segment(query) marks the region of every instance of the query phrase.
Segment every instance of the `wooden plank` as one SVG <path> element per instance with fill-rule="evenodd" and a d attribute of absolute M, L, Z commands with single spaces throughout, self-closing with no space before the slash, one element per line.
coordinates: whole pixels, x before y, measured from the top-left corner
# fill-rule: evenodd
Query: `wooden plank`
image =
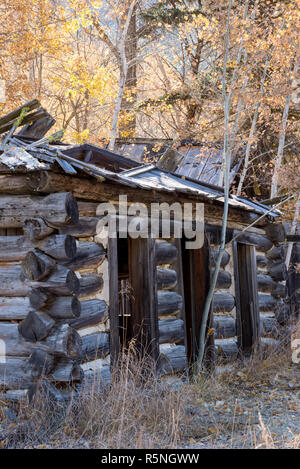
<path fill-rule="evenodd" d="M 20 125 L 22 125 L 36 121 L 47 116 L 48 113 L 42 108 L 40 108 L 35 111 L 29 114 L 25 115 Z M 0 134 L 1 134 L 9 130 L 13 126 L 14 122 L 10 121 L 5 124 L 1 125 L 0 123 Z"/>
<path fill-rule="evenodd" d="M 209 253 L 209 246 L 208 239 L 205 237 L 205 244 L 201 249 L 193 250 L 183 250 L 183 268 L 185 307 L 185 325 L 186 335 L 185 340 L 187 355 L 190 368 L 197 359 L 199 344 L 199 338 L 202 319 L 203 310 L 210 282 Z M 213 358 L 208 351 L 213 347 L 214 338 L 212 333 L 208 338 L 206 350 L 208 361 L 212 362 Z M 212 311 L 209 316 L 208 329 L 210 328 L 212 320 Z"/>
<path fill-rule="evenodd" d="M 241 304 L 240 283 L 238 263 L 238 250 L 237 245 L 238 245 L 237 241 L 233 241 L 232 246 L 233 259 L 234 277 L 235 296 L 236 318 L 236 325 L 237 343 L 239 350 L 241 347 L 242 341 L 241 336 L 242 332 L 241 315 Z"/>
<path fill-rule="evenodd" d="M 238 261 L 238 267 L 240 287 L 241 322 L 241 335 L 240 339 L 241 343 L 241 348 L 245 354 L 253 351 L 253 346 L 258 344 L 260 329 L 257 282 L 256 263 L 256 250 L 254 246 L 238 243 L 237 247 Z"/>
<path fill-rule="evenodd" d="M 172 263 L 172 267 L 177 273 L 177 282 L 176 286 L 174 289 L 175 293 L 176 292 L 182 297 L 182 301 L 181 316 L 183 319 L 185 316 L 184 291 L 183 271 L 182 258 L 182 253 L 181 238 L 175 238 L 174 240 L 174 244 L 177 250 L 177 255 L 176 260 Z"/>
<path fill-rule="evenodd" d="M 120 347 L 119 324 L 119 299 L 118 276 L 118 253 L 117 238 L 113 238 L 109 237 L 108 239 L 107 256 L 108 260 L 109 278 L 109 309 L 110 331 L 110 344 L 111 366 L 112 370 L 114 369 L 117 363 L 119 357 Z"/>
<path fill-rule="evenodd" d="M 138 238 L 136 239 L 128 238 L 128 255 L 129 281 L 133 292 L 134 300 L 131 304 L 131 330 L 132 337 L 136 338 L 136 346 L 142 356 L 149 355 L 156 364 L 159 354 L 158 344 L 159 340 L 158 317 L 157 290 L 155 247 L 155 240 L 152 238 Z"/>
<path fill-rule="evenodd" d="M 26 108 L 30 111 L 39 107 L 40 103 L 37 99 L 33 99 L 33 100 L 27 102 L 23 105 L 15 109 L 9 113 L 4 116 L 0 118 L 0 126 L 2 126 L 18 118 L 23 109 Z"/>
<path fill-rule="evenodd" d="M 38 120 L 31 123 L 27 124 L 18 132 L 17 136 L 19 137 L 23 137 L 36 138 L 40 139 L 46 135 L 46 134 L 55 123 L 56 122 L 54 118 L 49 114 L 47 112 L 47 115 Z"/>

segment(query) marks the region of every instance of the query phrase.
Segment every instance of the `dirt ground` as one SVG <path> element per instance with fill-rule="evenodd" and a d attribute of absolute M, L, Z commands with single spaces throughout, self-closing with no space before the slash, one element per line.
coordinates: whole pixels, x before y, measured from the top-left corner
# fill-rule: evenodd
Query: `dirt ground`
<path fill-rule="evenodd" d="M 271 353 L 266 357 L 255 356 L 247 362 L 217 368 L 218 372 L 212 376 L 203 375 L 193 384 L 187 384 L 177 377 L 159 380 L 151 376 L 147 382 L 140 383 L 141 370 L 126 365 L 118 381 L 108 390 L 94 388 L 93 392 L 84 390 L 80 397 L 67 405 L 55 404 L 50 406 L 43 397 L 33 406 L 25 403 L 18 407 L 11 407 L 7 402 L 0 402 L 0 448 L 147 448 L 169 448 L 192 449 L 223 448 L 300 448 L 300 365 L 292 364 L 290 350 L 285 350 L 280 353 Z"/>
<path fill-rule="evenodd" d="M 268 362 L 261 365 L 265 367 L 265 372 L 249 379 L 249 375 L 241 370 L 226 373 L 223 377 L 226 384 L 222 387 L 222 379 L 219 379 L 216 388 L 210 397 L 201 397 L 191 405 L 187 419 L 191 435 L 182 447 L 187 448 L 300 448 L 300 366 L 292 365 L 283 368 L 275 373 L 268 373 Z"/>

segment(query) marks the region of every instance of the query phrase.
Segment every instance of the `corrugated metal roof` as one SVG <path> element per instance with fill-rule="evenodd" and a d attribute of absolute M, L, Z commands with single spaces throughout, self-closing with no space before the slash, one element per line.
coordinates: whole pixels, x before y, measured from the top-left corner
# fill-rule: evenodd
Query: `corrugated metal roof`
<path fill-rule="evenodd" d="M 185 176 L 198 181 L 215 185 L 219 185 L 220 174 L 223 156 L 223 150 L 220 146 L 202 143 L 184 143 L 177 146 L 176 150 L 184 156 L 178 166 L 173 172 L 181 176 Z M 144 143 L 137 139 L 137 142 L 127 143 L 120 140 L 116 143 L 115 150 L 122 155 L 137 162 L 145 162 L 149 161 L 154 162 L 158 160 L 168 148 L 172 148 L 173 143 L 153 140 L 152 144 L 147 138 Z M 230 185 L 233 181 L 235 176 L 240 168 L 241 160 L 237 158 L 233 163 L 230 173 Z"/>
<path fill-rule="evenodd" d="M 219 185 L 220 174 L 222 165 L 223 155 L 223 149 L 204 145 L 199 146 L 185 147 L 180 147 L 176 150 L 185 155 L 175 171 L 176 174 L 181 175 L 203 182 L 216 185 Z M 240 161 L 233 165 L 230 172 L 230 184 L 232 183 L 237 172 L 240 166 Z"/>
<path fill-rule="evenodd" d="M 222 188 L 201 182 L 196 181 L 184 176 L 168 172 L 158 168 L 153 164 L 141 166 L 117 173 L 105 168 L 94 165 L 77 159 L 66 154 L 59 147 L 43 144 L 42 148 L 30 148 L 30 145 L 23 147 L 8 147 L 2 148 L 3 153 L 0 156 L 0 163 L 6 165 L 13 171 L 21 167 L 27 171 L 32 170 L 42 170 L 49 169 L 56 163 L 60 164 L 61 169 L 68 174 L 76 174 L 78 169 L 83 171 L 102 182 L 106 180 L 129 187 L 160 191 L 168 193 L 173 193 L 175 197 L 180 194 L 188 194 L 204 200 L 211 200 L 224 203 L 224 193 Z M 265 207 L 261 204 L 240 197 L 230 196 L 229 206 L 246 210 L 262 215 L 269 211 L 269 207 Z M 269 215 L 273 217 L 279 216 L 281 212 L 273 211 Z"/>
<path fill-rule="evenodd" d="M 0 156 L 0 164 L 7 166 L 11 170 L 22 168 L 27 171 L 38 170 L 44 170 L 50 168 L 45 162 L 41 162 L 33 156 L 23 148 L 12 145 L 0 145 L 0 149 L 3 153 Z"/>
<path fill-rule="evenodd" d="M 199 183 L 178 175 L 166 172 L 155 167 L 155 165 L 146 165 L 142 168 L 139 168 L 122 172 L 119 176 L 126 179 L 129 179 L 139 187 L 146 189 L 152 189 L 165 191 L 173 193 L 189 194 L 209 200 L 213 200 L 224 203 L 224 193 L 222 189 L 217 187 L 213 188 L 209 185 Z M 255 212 L 256 213 L 262 215 L 267 213 L 270 209 L 270 208 L 244 198 L 230 195 L 229 206 Z M 274 210 L 268 215 L 275 217 L 279 216 L 281 212 Z"/>

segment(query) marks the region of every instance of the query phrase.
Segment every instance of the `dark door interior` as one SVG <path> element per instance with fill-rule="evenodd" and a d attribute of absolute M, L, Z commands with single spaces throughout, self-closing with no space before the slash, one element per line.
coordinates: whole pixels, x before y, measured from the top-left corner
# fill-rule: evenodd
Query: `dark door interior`
<path fill-rule="evenodd" d="M 118 282 L 119 322 L 119 335 L 120 345 L 122 349 L 126 349 L 128 346 L 131 339 L 133 338 L 131 308 L 134 297 L 129 277 L 128 256 L 128 238 L 119 238 L 117 243 L 118 249 Z"/>

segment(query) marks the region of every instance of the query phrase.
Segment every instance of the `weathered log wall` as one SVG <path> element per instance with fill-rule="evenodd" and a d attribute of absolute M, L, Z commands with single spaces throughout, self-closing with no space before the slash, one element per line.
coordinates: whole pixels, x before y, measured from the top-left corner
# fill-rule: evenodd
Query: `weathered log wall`
<path fill-rule="evenodd" d="M 228 244 L 222 258 L 220 270 L 218 277 L 212 306 L 214 315 L 212 326 L 214 330 L 214 337 L 215 355 L 217 362 L 227 362 L 233 360 L 236 356 L 237 352 L 236 339 L 235 295 L 234 280 L 234 276 L 233 255 L 231 245 Z M 212 273 L 214 269 L 220 241 L 220 229 L 214 226 L 210 226 L 206 228 L 210 239 L 211 251 L 211 255 L 210 268 Z M 227 236 L 228 240 L 233 236 L 229 229 Z"/>
<path fill-rule="evenodd" d="M 184 344 L 184 311 L 183 286 L 181 264 L 181 247 L 178 239 L 170 239 L 166 240 L 156 240 L 157 279 L 157 294 L 159 322 L 159 344 L 160 352 L 158 372 L 162 375 L 174 373 L 184 373 L 187 368 L 187 363 L 186 352 Z"/>
<path fill-rule="evenodd" d="M 288 295 L 286 283 L 287 275 L 287 270 L 285 265 L 286 249 L 286 245 L 284 241 L 283 228 L 280 224 L 278 225 L 270 225 L 266 230 L 266 235 L 273 245 L 267 250 L 263 250 L 259 245 L 257 248 L 258 295 L 259 299 L 260 323 L 260 329 L 262 340 L 262 346 L 265 344 L 264 339 L 271 339 L 276 340 L 281 338 L 285 332 L 285 327 L 289 321 L 290 313 L 290 309 L 288 303 Z"/>
<path fill-rule="evenodd" d="M 71 227 L 76 227 L 79 223 L 77 202 L 70 193 L 58 193 L 43 197 L 21 195 L 22 191 L 18 185 L 18 197 L 0 196 L 0 338 L 6 345 L 6 363 L 0 363 L 0 387 L 6 389 L 26 388 L 35 382 L 42 374 L 54 382 L 78 382 L 82 380 L 82 371 L 78 363 L 92 360 L 99 355 L 109 354 L 109 343 L 107 331 L 104 335 L 98 334 L 102 345 L 98 345 L 92 328 L 107 328 L 108 316 L 108 304 L 100 297 L 104 285 L 103 276 L 98 270 L 106 257 L 106 251 L 103 245 L 95 242 L 93 237 L 82 237 L 82 230 L 73 236 Z"/>
<path fill-rule="evenodd" d="M 249 232 L 241 232 L 234 230 L 231 236 L 244 243 L 252 244 L 256 247 L 257 259 L 257 277 L 260 320 L 260 331 L 262 338 L 277 340 L 283 333 L 283 327 L 289 318 L 289 308 L 285 301 L 287 296 L 285 257 L 286 251 L 283 241 L 282 228 L 274 225 L 264 231 L 260 229 Z M 223 363 L 236 358 L 238 354 L 237 343 L 237 330 L 235 309 L 234 305 L 235 291 L 233 279 L 234 269 L 231 248 L 229 247 L 224 254 L 221 265 L 221 269 L 217 284 L 217 290 L 214 296 L 213 308 L 214 312 L 215 346 L 217 354 Z M 211 267 L 213 268 L 215 263 L 214 259 L 217 253 L 219 238 L 211 226 L 209 230 L 212 249 Z"/>
<path fill-rule="evenodd" d="M 96 230 L 100 219 L 95 215 L 98 203 L 76 188 L 77 201 L 70 193 L 62 193 L 64 178 L 60 187 L 54 187 L 51 180 L 45 175 L 37 178 L 5 176 L 5 187 L 0 194 L 0 339 L 6 341 L 8 358 L 7 363 L 0 366 L 0 386 L 6 389 L 26 387 L 44 373 L 54 382 L 76 382 L 82 380 L 82 372 L 78 362 L 86 372 L 96 366 L 107 371 L 110 362 L 109 327 L 108 313 L 109 301 L 108 263 L 106 250 L 107 238 L 100 238 Z M 185 372 L 187 364 L 184 342 L 184 299 L 180 241 L 172 239 L 164 240 L 156 240 L 157 286 L 158 312 L 159 316 L 160 372 L 164 374 Z M 259 302 L 261 317 L 261 332 L 264 337 L 277 339 L 281 328 L 289 316 L 288 308 L 284 302 L 286 271 L 283 260 L 285 254 L 284 245 L 277 240 L 274 230 L 267 234 L 260 230 L 240 234 L 240 241 L 254 244 L 257 248 L 257 258 Z M 223 255 L 212 306 L 214 315 L 213 325 L 216 352 L 223 361 L 229 361 L 237 357 L 234 273 L 232 249 L 230 243 Z M 210 268 L 214 268 L 220 238 L 219 227 L 207 226 L 211 247 Z M 228 241 L 236 233 L 228 230 Z"/>

